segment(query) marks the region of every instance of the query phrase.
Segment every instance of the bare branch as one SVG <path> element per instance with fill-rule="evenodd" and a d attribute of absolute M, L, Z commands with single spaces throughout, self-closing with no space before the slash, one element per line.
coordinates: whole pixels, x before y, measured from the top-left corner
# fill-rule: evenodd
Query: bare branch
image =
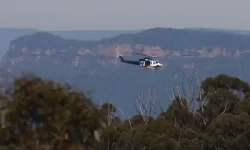
<path fill-rule="evenodd" d="M 131 129 L 133 129 L 130 118 L 129 117 L 128 115 L 127 119 L 128 117 L 129 124 Z M 125 116 L 122 110 L 120 109 L 122 108 L 118 108 L 123 116 L 125 119 Z"/>
<path fill-rule="evenodd" d="M 226 104 L 224 106 L 224 110 L 223 111 L 219 116 L 223 115 L 226 111 L 230 109 L 230 106 L 226 100 Z"/>
<path fill-rule="evenodd" d="M 203 116 L 196 112 L 193 112 L 193 116 L 198 119 L 200 118 L 202 121 L 205 126 L 207 124 L 206 121 L 206 120 Z M 198 116 L 198 117 L 197 118 L 197 116 Z"/>
<path fill-rule="evenodd" d="M 145 125 L 147 125 L 152 115 L 152 112 L 156 112 L 156 97 L 154 96 L 152 96 L 152 92 L 151 89 L 149 89 L 145 92 L 142 92 L 141 96 L 138 97 L 135 101 L 135 106 L 137 110 L 143 119 Z"/>

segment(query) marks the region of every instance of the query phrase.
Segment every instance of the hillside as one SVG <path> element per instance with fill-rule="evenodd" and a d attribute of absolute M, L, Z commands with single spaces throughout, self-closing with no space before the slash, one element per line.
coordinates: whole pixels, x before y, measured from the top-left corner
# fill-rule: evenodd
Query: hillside
<path fill-rule="evenodd" d="M 47 32 L 55 35 L 60 36 L 67 39 L 84 40 L 99 40 L 103 38 L 107 38 L 115 36 L 120 34 L 127 33 L 135 33 L 141 31 L 139 30 L 67 30 L 45 31 L 41 31 L 37 29 L 25 28 L 6 28 L 0 27 L 0 57 L 2 57 L 6 52 L 11 41 L 21 36 L 28 35 L 38 32 Z"/>
<path fill-rule="evenodd" d="M 116 36 L 121 34 L 128 33 L 136 33 L 142 30 L 57 30 L 55 31 L 45 31 L 52 34 L 60 36 L 68 39 L 85 40 L 100 40 L 104 38 L 108 38 Z"/>
<path fill-rule="evenodd" d="M 60 49 L 68 48 L 72 46 L 72 47 L 77 48 L 81 48 L 85 47 L 88 48 L 88 45 L 85 44 L 91 44 L 91 42 L 86 42 L 78 40 L 68 40 L 59 36 L 54 35 L 47 32 L 36 32 L 35 34 L 22 36 L 14 40 L 9 44 L 11 45 L 15 45 L 15 47 L 20 48 L 27 47 L 28 49 L 35 50 L 36 48 L 43 49 L 51 48 Z"/>
<path fill-rule="evenodd" d="M 138 49 L 143 49 L 145 53 L 155 53 L 162 56 L 181 55 L 193 55 L 205 57 L 211 57 L 219 55 L 229 55 L 237 53 L 237 51 L 242 52 L 248 52 L 250 49 L 250 36 L 230 33 L 225 32 L 207 31 L 195 31 L 182 29 L 162 28 L 153 28 L 133 34 L 123 34 L 110 38 L 104 39 L 97 41 L 87 41 L 66 39 L 59 36 L 55 35 L 45 32 L 39 32 L 29 35 L 22 36 L 14 40 L 10 44 L 10 48 L 14 46 L 17 51 L 24 48 L 33 51 L 37 50 L 41 50 L 45 53 L 45 50 L 52 49 L 58 51 L 69 49 L 78 51 L 82 49 L 94 50 L 93 53 L 97 52 L 112 56 L 114 55 L 114 49 L 118 46 L 125 51 L 130 51 Z M 108 48 L 109 50 L 105 50 Z"/>
<path fill-rule="evenodd" d="M 233 48 L 233 46 L 229 44 L 237 41 L 238 44 L 243 46 L 240 47 L 243 49 L 245 48 L 244 39 L 245 38 L 240 35 L 244 34 L 248 35 L 248 31 L 242 30 L 231 30 L 198 28 L 184 29 L 159 28 L 155 28 L 148 30 L 90 30 L 86 30 L 52 31 L 40 31 L 37 29 L 32 29 L 12 28 L 0 28 L 0 51 L 1 49 L 0 56 L 3 56 L 5 52 L 6 52 L 11 41 L 17 38 L 25 35 L 29 35 L 38 32 L 47 32 L 60 37 L 68 39 L 89 41 L 90 40 L 99 41 L 102 43 L 119 43 L 140 44 L 153 46 L 154 45 L 161 45 L 162 48 L 166 48 L 178 50 L 180 49 L 192 47 L 202 47 L 205 45 L 209 46 L 212 42 L 212 46 L 223 44 L 224 47 Z M 238 33 L 238 36 L 231 36 L 232 33 Z M 182 44 L 174 44 L 177 41 Z M 200 40 L 199 44 L 196 42 Z M 227 35 L 228 32 L 231 35 Z M 222 38 L 225 41 L 221 41 Z M 139 32 L 144 31 L 146 32 Z M 223 34 L 220 33 L 223 32 Z"/>
<path fill-rule="evenodd" d="M 44 41 L 47 45 L 47 47 L 52 47 L 61 49 L 66 47 L 70 45 L 76 48 L 95 48 L 99 45 L 129 44 L 133 49 L 136 45 L 140 45 L 154 47 L 156 46 L 166 50 L 168 49 L 177 51 L 182 51 L 186 49 L 201 49 L 205 48 L 209 49 L 218 47 L 223 48 L 234 51 L 237 49 L 244 50 L 250 50 L 250 36 L 230 33 L 217 31 L 195 31 L 183 29 L 161 28 L 153 28 L 138 33 L 132 34 L 123 34 L 109 38 L 104 39 L 97 41 L 89 41 L 71 40 L 67 40 L 63 38 L 58 36 L 54 36 L 48 33 L 44 32 L 40 32 L 30 35 L 20 37 L 15 40 L 13 40 L 11 44 L 15 44 L 19 48 L 25 46 L 31 49 L 38 48 L 45 49 Z M 43 44 L 39 43 L 43 41 Z"/>
<path fill-rule="evenodd" d="M 194 49 L 211 48 L 219 47 L 233 50 L 238 49 L 245 50 L 249 50 L 250 46 L 250 36 L 230 33 L 229 32 L 213 31 L 199 31 L 183 29 L 161 28 L 153 28 L 134 34 L 127 34 L 118 36 L 111 38 L 105 39 L 100 41 L 100 43 L 105 43 L 112 44 L 110 43 L 129 44 L 133 45 L 140 44 L 146 46 L 158 46 L 164 49 L 178 50 L 182 51 L 185 49 L 189 49 L 196 48 Z"/>
<path fill-rule="evenodd" d="M 235 29 L 228 29 L 214 28 L 185 28 L 191 30 L 206 31 L 215 31 L 219 32 L 217 31 L 222 32 L 233 33 L 237 34 L 246 35 L 250 35 L 250 31 L 248 30 L 243 30 L 237 29 L 239 30 Z"/>
<path fill-rule="evenodd" d="M 135 110 L 133 110 L 133 102 L 141 93 L 150 88 L 159 93 L 164 93 L 167 98 L 166 87 L 169 91 L 173 86 L 173 81 L 174 75 L 185 76 L 187 71 L 195 73 L 199 71 L 201 78 L 221 73 L 237 76 L 247 76 L 250 71 L 245 70 L 243 74 L 242 71 L 249 62 L 250 36 L 229 33 L 201 31 L 194 31 L 182 29 L 160 28 L 154 28 L 132 34 L 123 34 L 109 38 L 98 40 L 87 41 L 68 39 L 46 32 L 37 32 L 32 34 L 19 37 L 11 41 L 8 51 L 1 61 L 2 69 L 9 73 L 1 73 L 3 79 L 6 74 L 8 78 L 10 74 L 16 76 L 23 72 L 33 72 L 44 78 L 49 78 L 61 82 L 68 82 L 73 86 L 80 88 L 86 91 L 91 91 L 96 101 L 101 102 L 109 100 L 116 105 L 125 109 L 126 113 L 133 114 Z M 147 54 L 162 56 L 157 59 L 164 64 L 163 69 L 156 72 L 152 71 L 145 72 L 141 68 L 121 63 L 119 58 L 114 57 L 118 48 L 126 59 L 139 59 L 139 56 L 132 56 L 130 51 L 140 51 Z"/>
<path fill-rule="evenodd" d="M 8 49 L 8 47 L 10 43 L 10 41 L 15 39 L 21 36 L 35 33 L 36 32 L 38 31 L 35 29 L 20 29 L 4 28 L 0 28 L 0 57 L 1 57 L 5 54 Z"/>

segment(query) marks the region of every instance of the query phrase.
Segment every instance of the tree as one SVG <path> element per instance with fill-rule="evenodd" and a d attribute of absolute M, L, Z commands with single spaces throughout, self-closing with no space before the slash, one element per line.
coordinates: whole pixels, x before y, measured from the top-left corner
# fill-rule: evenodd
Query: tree
<path fill-rule="evenodd" d="M 99 131 L 104 123 L 104 119 L 101 113 L 94 105 L 90 99 L 85 96 L 83 92 L 77 92 L 48 80 L 43 80 L 36 76 L 23 76 L 15 81 L 15 88 L 11 94 L 12 100 L 7 114 L 6 121 L 9 125 L 8 126 L 11 131 L 15 131 L 10 135 L 14 140 L 16 145 L 33 148 L 38 147 L 41 145 L 51 145 L 55 148 L 59 149 L 69 147 L 75 145 L 80 145 L 86 148 L 94 147 L 97 139 L 99 141 Z"/>

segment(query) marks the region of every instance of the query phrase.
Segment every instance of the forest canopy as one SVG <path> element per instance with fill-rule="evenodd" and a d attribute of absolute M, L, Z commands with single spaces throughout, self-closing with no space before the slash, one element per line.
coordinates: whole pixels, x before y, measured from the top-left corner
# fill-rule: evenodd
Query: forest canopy
<path fill-rule="evenodd" d="M 117 109 L 113 104 L 105 103 L 100 106 L 96 105 L 93 100 L 86 96 L 84 92 L 74 90 L 68 85 L 59 84 L 49 80 L 45 80 L 35 75 L 24 75 L 14 81 L 13 88 L 7 92 L 1 94 L 1 116 L 0 141 L 1 149 L 35 149 L 39 150 L 52 149 L 56 149 L 73 150 L 77 149 L 94 150 L 126 150 L 130 149 L 143 150 L 156 150 L 195 149 L 199 150 L 218 149 L 249 149 L 250 135 L 250 89 L 249 84 L 235 77 L 231 77 L 224 74 L 221 74 L 215 77 L 208 77 L 202 82 L 198 90 L 199 95 L 188 100 L 185 96 L 176 95 L 166 110 L 160 109 L 156 117 L 149 113 L 145 113 L 151 111 L 151 107 L 140 107 L 138 114 L 125 120 L 119 118 Z M 195 102 L 199 105 L 198 110 L 190 106 Z"/>

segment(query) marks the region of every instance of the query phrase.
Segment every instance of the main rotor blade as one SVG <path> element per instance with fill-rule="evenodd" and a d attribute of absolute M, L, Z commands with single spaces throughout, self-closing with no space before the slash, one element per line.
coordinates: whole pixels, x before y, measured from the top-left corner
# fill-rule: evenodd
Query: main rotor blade
<path fill-rule="evenodd" d="M 138 55 L 140 55 L 148 57 L 153 57 L 148 55 L 135 52 L 132 52 Z"/>

